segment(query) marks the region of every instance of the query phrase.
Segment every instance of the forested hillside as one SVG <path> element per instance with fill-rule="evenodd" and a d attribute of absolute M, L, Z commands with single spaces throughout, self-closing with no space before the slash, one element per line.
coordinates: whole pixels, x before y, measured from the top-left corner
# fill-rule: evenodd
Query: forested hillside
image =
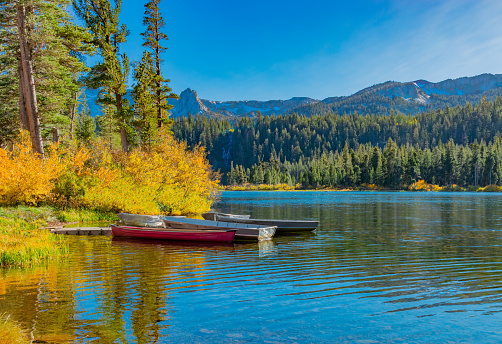
<path fill-rule="evenodd" d="M 431 111 L 448 107 L 462 106 L 468 102 L 472 104 L 477 104 L 485 97 L 489 100 L 494 101 L 498 95 L 502 93 L 502 87 L 473 94 L 460 94 L 456 95 L 446 94 L 432 94 L 427 98 L 427 102 L 422 102 L 411 99 L 409 100 L 399 96 L 394 96 L 388 97 L 374 92 L 368 93 L 357 93 L 349 97 L 340 97 L 329 99 L 313 104 L 304 105 L 294 109 L 296 113 L 309 116 L 323 114 L 329 112 L 333 112 L 339 114 L 359 112 L 360 113 L 388 114 L 392 111 L 408 114 L 415 114 L 426 111 Z"/>
<path fill-rule="evenodd" d="M 330 112 L 339 114 L 359 112 L 360 113 L 389 114 L 393 111 L 408 114 L 416 114 L 421 112 L 466 105 L 466 103 L 477 104 L 484 98 L 494 101 L 498 95 L 502 93 L 502 76 L 498 74 L 484 74 L 476 76 L 445 80 L 437 83 L 420 80 L 405 83 L 397 82 L 386 82 L 366 88 L 348 97 L 334 97 L 325 99 L 320 102 L 302 105 L 294 109 L 296 113 L 310 116 Z"/>
<path fill-rule="evenodd" d="M 242 183 L 248 181 L 254 183 L 299 182 L 307 186 L 351 186 L 366 183 L 398 188 L 422 179 L 430 183 L 442 185 L 477 185 L 500 184 L 502 175 L 502 155 L 500 138 L 502 130 L 502 99 L 499 95 L 492 103 L 483 98 L 474 108 L 469 102 L 465 106 L 425 112 L 415 115 L 405 115 L 392 112 L 389 116 L 353 114 L 340 115 L 331 113 L 309 117 L 300 115 L 260 116 L 255 120 L 244 118 L 232 123 L 225 120 L 189 117 L 176 120 L 172 127 L 175 136 L 193 146 L 200 144 L 207 149 L 210 161 L 214 167 L 228 174 L 227 183 Z"/>

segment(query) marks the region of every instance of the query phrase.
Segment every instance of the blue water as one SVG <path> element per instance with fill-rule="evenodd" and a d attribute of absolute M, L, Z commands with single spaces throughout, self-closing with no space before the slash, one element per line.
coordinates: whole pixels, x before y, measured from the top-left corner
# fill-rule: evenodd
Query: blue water
<path fill-rule="evenodd" d="M 502 194 L 456 193 L 356 192 L 224 192 L 213 208 L 226 212 L 251 215 L 256 218 L 319 219 L 320 225 L 316 232 L 275 238 L 268 242 L 230 245 L 186 244 L 116 240 L 106 237 L 71 237 L 71 256 L 63 262 L 29 270 L 4 270 L 0 276 L 0 313 L 6 312 L 21 323 L 38 342 L 111 343 L 115 342 L 200 343 L 300 343 L 311 342 L 334 343 L 501 343 L 502 337 Z"/>

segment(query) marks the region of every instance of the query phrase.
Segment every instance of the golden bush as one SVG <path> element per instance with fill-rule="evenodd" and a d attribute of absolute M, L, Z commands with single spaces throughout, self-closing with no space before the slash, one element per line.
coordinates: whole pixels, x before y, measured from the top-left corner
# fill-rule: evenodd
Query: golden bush
<path fill-rule="evenodd" d="M 147 151 L 139 149 L 126 153 L 111 149 L 103 140 L 96 140 L 90 148 L 78 146 L 75 142 L 51 146 L 44 160 L 32 152 L 28 134 L 23 133 L 20 141 L 12 151 L 0 150 L 0 205 L 28 204 L 35 205 L 45 202 L 61 207 L 81 207 L 103 211 L 126 212 L 142 214 L 156 214 L 160 212 L 174 214 L 200 213 L 208 210 L 218 187 L 218 180 L 213 173 L 202 148 L 188 149 L 184 143 L 177 142 L 173 137 L 166 133 L 161 136 L 158 142 Z"/>
<path fill-rule="evenodd" d="M 214 195 L 218 188 L 218 179 L 214 177 L 210 166 L 205 156 L 205 151 L 198 147 L 191 151 L 187 149 L 186 145 L 177 141 L 170 135 L 164 134 L 156 145 L 147 151 L 139 149 L 126 154 L 108 149 L 104 144 L 98 142 L 95 147 L 94 168 L 90 175 L 92 181 L 82 200 L 86 207 L 102 210 L 121 211 L 142 214 L 153 214 L 161 212 L 168 214 L 180 214 L 199 213 L 209 210 Z"/>
<path fill-rule="evenodd" d="M 502 191 L 502 187 L 497 185 L 492 184 L 485 187 L 481 187 L 476 190 L 479 192 L 498 192 Z"/>
<path fill-rule="evenodd" d="M 13 145 L 12 150 L 0 149 L 0 205 L 10 205 L 23 204 L 36 205 L 47 198 L 53 189 L 53 181 L 63 172 L 64 167 L 57 155 L 57 149 L 56 145 L 51 146 L 45 159 L 41 159 L 39 155 L 32 152 L 32 146 L 28 132 L 22 132 L 19 141 Z"/>
<path fill-rule="evenodd" d="M 380 188 L 379 186 L 375 184 L 370 184 L 364 183 L 361 185 L 363 189 L 374 190 L 379 190 Z"/>
<path fill-rule="evenodd" d="M 411 191 L 440 191 L 444 189 L 438 185 L 434 184 L 427 184 L 424 180 L 420 180 L 410 185 L 408 188 Z"/>
<path fill-rule="evenodd" d="M 296 186 L 291 186 L 285 183 L 271 184 L 260 184 L 258 185 L 254 184 L 247 183 L 240 185 L 234 185 L 225 187 L 222 189 L 233 191 L 251 191 L 249 190 L 256 191 L 292 191 L 298 188 L 300 188 L 301 184 L 296 184 Z"/>

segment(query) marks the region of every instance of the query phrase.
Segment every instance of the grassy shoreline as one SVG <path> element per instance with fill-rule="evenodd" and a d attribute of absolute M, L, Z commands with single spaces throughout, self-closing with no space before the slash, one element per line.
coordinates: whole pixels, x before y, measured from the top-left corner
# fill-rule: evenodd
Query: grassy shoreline
<path fill-rule="evenodd" d="M 68 255 L 68 247 L 66 238 L 61 235 L 53 235 L 46 229 L 47 225 L 70 223 L 82 223 L 113 220 L 116 218 L 116 214 L 83 209 L 70 209 L 64 210 L 48 206 L 37 207 L 21 206 L 15 206 L 11 207 L 0 207 L 0 267 L 11 266 L 27 266 L 41 263 L 48 260 L 55 259 Z"/>

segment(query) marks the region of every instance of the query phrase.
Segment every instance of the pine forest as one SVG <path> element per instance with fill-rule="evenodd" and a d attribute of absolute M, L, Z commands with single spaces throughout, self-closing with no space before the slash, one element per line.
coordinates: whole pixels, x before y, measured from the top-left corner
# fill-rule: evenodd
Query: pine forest
<path fill-rule="evenodd" d="M 200 116 L 177 119 L 172 128 L 176 137 L 194 147 L 199 144 L 206 148 L 211 165 L 226 175 L 226 184 L 272 184 L 285 183 L 289 185 L 301 184 L 303 188 L 337 187 L 355 187 L 363 185 L 370 185 L 392 189 L 405 189 L 418 182 L 441 186 L 483 187 L 489 185 L 502 185 L 502 99 L 499 95 L 492 103 L 484 99 L 473 107 L 469 102 L 464 106 L 409 115 L 393 112 L 389 115 L 345 114 L 328 113 L 309 117 L 303 115 L 259 116 L 256 121 L 246 118 L 232 122 L 222 119 L 208 119 Z"/>

